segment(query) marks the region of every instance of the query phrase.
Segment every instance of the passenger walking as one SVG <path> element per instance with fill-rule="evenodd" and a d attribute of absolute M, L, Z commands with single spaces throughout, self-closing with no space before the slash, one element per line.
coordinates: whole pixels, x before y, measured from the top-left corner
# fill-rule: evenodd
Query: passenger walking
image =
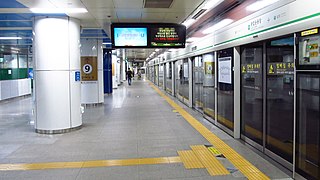
<path fill-rule="evenodd" d="M 131 85 L 132 77 L 133 74 L 131 70 L 130 69 L 129 67 L 127 73 L 128 85 Z"/>

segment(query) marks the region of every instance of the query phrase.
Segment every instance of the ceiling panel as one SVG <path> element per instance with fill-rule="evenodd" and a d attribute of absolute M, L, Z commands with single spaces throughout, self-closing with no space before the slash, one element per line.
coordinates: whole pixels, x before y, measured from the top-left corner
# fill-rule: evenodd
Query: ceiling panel
<path fill-rule="evenodd" d="M 49 1 L 57 7 L 62 8 L 83 8 L 85 7 L 81 1 L 77 0 L 51 0 Z"/>
<path fill-rule="evenodd" d="M 87 10 L 92 13 L 91 14 L 97 19 L 105 19 L 107 20 L 115 18 L 117 19 L 117 15 L 115 11 L 113 10 L 115 9 L 107 8 L 91 8 Z M 108 17 L 109 16 L 111 17 Z"/>
<path fill-rule="evenodd" d="M 138 10 L 128 10 L 130 9 L 125 10 L 121 9 L 122 10 L 116 10 L 116 12 L 118 19 L 122 21 L 126 19 L 131 20 L 135 19 L 136 20 L 138 21 L 136 22 L 140 22 L 142 12 Z"/>
<path fill-rule="evenodd" d="M 114 8 L 114 5 L 113 0 L 82 0 L 82 1 L 87 8 Z"/>
<path fill-rule="evenodd" d="M 143 6 L 143 0 L 114 0 L 115 9 L 116 8 L 141 8 L 142 10 Z"/>
<path fill-rule="evenodd" d="M 171 6 L 172 9 L 194 9 L 199 6 L 203 1 L 204 3 L 204 0 L 174 0 L 174 1 Z"/>
<path fill-rule="evenodd" d="M 162 22 L 162 19 L 163 21 L 165 17 L 165 13 L 142 13 L 141 19 L 142 21 L 147 20 L 152 20 L 156 21 L 157 20 Z"/>
<path fill-rule="evenodd" d="M 188 13 L 184 12 L 186 13 L 166 13 L 164 20 L 164 22 L 177 23 L 181 23 L 188 15 Z"/>
<path fill-rule="evenodd" d="M 81 25 L 82 27 L 91 28 L 100 28 L 100 26 L 98 22 L 94 21 L 93 21 L 89 19 L 90 20 L 81 20 Z"/>

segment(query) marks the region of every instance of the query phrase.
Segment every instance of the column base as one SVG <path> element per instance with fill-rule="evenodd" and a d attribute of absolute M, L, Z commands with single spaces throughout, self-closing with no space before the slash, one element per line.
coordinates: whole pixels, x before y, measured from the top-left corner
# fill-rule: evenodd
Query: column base
<path fill-rule="evenodd" d="M 47 130 L 35 129 L 35 132 L 41 134 L 60 134 L 67 133 L 73 131 L 78 130 L 82 128 L 82 125 L 75 127 L 66 129 L 52 130 Z"/>

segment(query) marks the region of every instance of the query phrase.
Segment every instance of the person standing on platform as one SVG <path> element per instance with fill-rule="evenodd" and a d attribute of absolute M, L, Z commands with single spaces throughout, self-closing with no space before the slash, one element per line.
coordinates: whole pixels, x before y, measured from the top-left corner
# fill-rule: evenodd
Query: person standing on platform
<path fill-rule="evenodd" d="M 132 77 L 133 74 L 131 70 L 130 69 L 129 67 L 127 73 L 128 85 L 131 85 Z"/>

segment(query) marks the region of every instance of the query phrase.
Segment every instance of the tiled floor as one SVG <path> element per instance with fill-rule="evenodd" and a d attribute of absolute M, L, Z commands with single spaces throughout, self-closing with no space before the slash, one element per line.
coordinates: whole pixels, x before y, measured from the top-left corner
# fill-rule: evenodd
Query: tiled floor
<path fill-rule="evenodd" d="M 145 81 L 134 81 L 132 86 L 125 85 L 114 91 L 113 95 L 106 96 L 104 105 L 86 107 L 83 119 L 83 128 L 74 132 L 57 135 L 43 135 L 35 133 L 32 124 L 32 98 L 17 99 L 0 103 L 0 164 L 33 163 L 62 162 L 73 162 L 99 160 L 128 159 L 166 157 L 173 157 L 178 156 L 177 151 L 190 150 L 190 145 L 207 145 L 211 144 L 178 113 Z M 224 176 L 210 176 L 206 169 L 186 169 L 182 163 L 126 166 L 56 169 L 32 170 L 0 170 L 0 179 L 91 179 L 129 180 L 142 179 L 188 179 L 192 180 L 217 179 L 247 179 L 242 173 L 238 171 L 226 160 L 220 159 L 221 163 L 232 173 Z M 200 114 L 176 102 L 201 122 L 211 131 L 219 137 L 269 177 L 273 179 L 290 179 L 287 175 L 238 141 L 229 136 L 219 129 L 204 120 Z"/>

